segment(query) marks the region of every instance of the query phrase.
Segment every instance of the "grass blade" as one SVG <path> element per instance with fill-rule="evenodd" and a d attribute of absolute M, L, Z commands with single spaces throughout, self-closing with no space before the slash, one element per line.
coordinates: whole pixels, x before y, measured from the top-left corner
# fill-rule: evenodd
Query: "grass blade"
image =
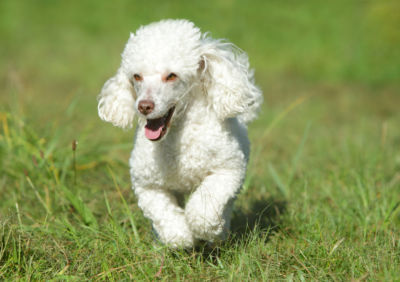
<path fill-rule="evenodd" d="M 134 218 L 134 217 L 125 200 L 122 194 L 119 186 L 116 180 L 115 175 L 111 169 L 110 167 L 107 167 L 110 174 L 112 178 L 114 184 L 117 190 L 122 202 L 125 209 L 128 215 L 134 235 L 136 241 L 139 242 L 140 240 L 136 225 Z"/>
<path fill-rule="evenodd" d="M 304 133 L 301 141 L 297 149 L 295 156 L 293 157 L 291 171 L 288 183 L 289 186 L 291 184 L 294 177 L 297 169 L 298 163 L 302 154 L 306 141 L 308 137 L 309 131 L 311 126 L 311 122 L 308 122 L 304 131 Z"/>
<path fill-rule="evenodd" d="M 280 177 L 275 169 L 271 163 L 268 164 L 268 169 L 272 177 L 280 192 L 286 197 L 288 196 L 287 186 L 283 183 Z"/>
<path fill-rule="evenodd" d="M 98 228 L 98 224 L 96 219 L 92 212 L 82 200 L 82 199 L 69 190 L 68 188 L 62 185 L 60 187 L 61 189 L 64 193 L 67 199 L 74 208 L 82 219 L 84 223 L 85 224 L 96 229 Z"/>

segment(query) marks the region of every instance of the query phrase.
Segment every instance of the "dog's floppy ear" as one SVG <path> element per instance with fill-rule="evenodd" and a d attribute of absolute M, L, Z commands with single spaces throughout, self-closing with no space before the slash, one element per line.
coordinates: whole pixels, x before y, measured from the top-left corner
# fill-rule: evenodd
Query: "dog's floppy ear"
<path fill-rule="evenodd" d="M 232 44 L 219 41 L 208 38 L 203 38 L 202 53 L 199 68 L 209 104 L 221 120 L 238 116 L 242 121 L 246 123 L 255 118 L 262 101 L 262 92 L 254 83 L 253 71 L 249 69 L 249 64 L 247 55 Z"/>
<path fill-rule="evenodd" d="M 131 128 L 135 113 L 134 114 L 135 100 L 134 98 L 135 94 L 134 89 L 130 82 L 128 77 L 127 77 L 120 68 L 116 75 L 108 80 L 104 85 L 98 97 L 98 113 L 101 119 L 105 121 L 110 122 L 114 125 L 123 128 Z"/>

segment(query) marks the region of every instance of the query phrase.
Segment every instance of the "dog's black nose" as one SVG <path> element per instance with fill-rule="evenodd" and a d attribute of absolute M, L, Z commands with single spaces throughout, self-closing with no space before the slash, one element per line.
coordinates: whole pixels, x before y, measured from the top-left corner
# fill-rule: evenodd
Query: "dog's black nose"
<path fill-rule="evenodd" d="M 153 101 L 149 100 L 141 100 L 138 105 L 138 109 L 140 113 L 144 114 L 142 115 L 147 115 L 151 113 L 153 111 L 154 107 L 155 106 Z"/>

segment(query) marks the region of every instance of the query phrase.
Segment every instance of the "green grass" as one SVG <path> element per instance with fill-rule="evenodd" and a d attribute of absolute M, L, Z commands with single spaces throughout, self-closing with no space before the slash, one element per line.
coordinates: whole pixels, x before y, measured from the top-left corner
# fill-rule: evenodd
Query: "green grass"
<path fill-rule="evenodd" d="M 244 1 L 146 1 L 16 1 L 0 1 L 0 131 L 0 280 L 101 280 L 308 280 L 398 280 L 400 273 L 400 100 L 399 11 L 398 1 L 251 1 L 252 5 Z M 245 185 L 235 205 L 231 237 L 214 252 L 198 250 L 193 252 L 171 251 L 155 242 L 150 223 L 142 216 L 130 186 L 128 162 L 133 131 L 122 131 L 98 120 L 96 109 L 96 96 L 105 80 L 117 70 L 122 49 L 129 33 L 141 25 L 162 18 L 189 18 L 216 37 L 226 37 L 248 52 L 266 101 L 259 118 L 250 127 L 252 153 Z M 73 139 L 79 141 L 76 150 L 72 150 Z"/>

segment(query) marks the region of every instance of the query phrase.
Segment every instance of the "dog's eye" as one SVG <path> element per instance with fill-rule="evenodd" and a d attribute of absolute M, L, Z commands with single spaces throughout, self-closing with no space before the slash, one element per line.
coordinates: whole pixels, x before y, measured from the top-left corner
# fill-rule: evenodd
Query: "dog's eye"
<path fill-rule="evenodd" d="M 141 76 L 138 74 L 134 74 L 133 77 L 135 81 L 142 81 L 143 80 L 142 76 Z"/>
<path fill-rule="evenodd" d="M 170 73 L 166 78 L 165 80 L 168 81 L 173 81 L 177 79 L 177 75 L 174 73 Z"/>

